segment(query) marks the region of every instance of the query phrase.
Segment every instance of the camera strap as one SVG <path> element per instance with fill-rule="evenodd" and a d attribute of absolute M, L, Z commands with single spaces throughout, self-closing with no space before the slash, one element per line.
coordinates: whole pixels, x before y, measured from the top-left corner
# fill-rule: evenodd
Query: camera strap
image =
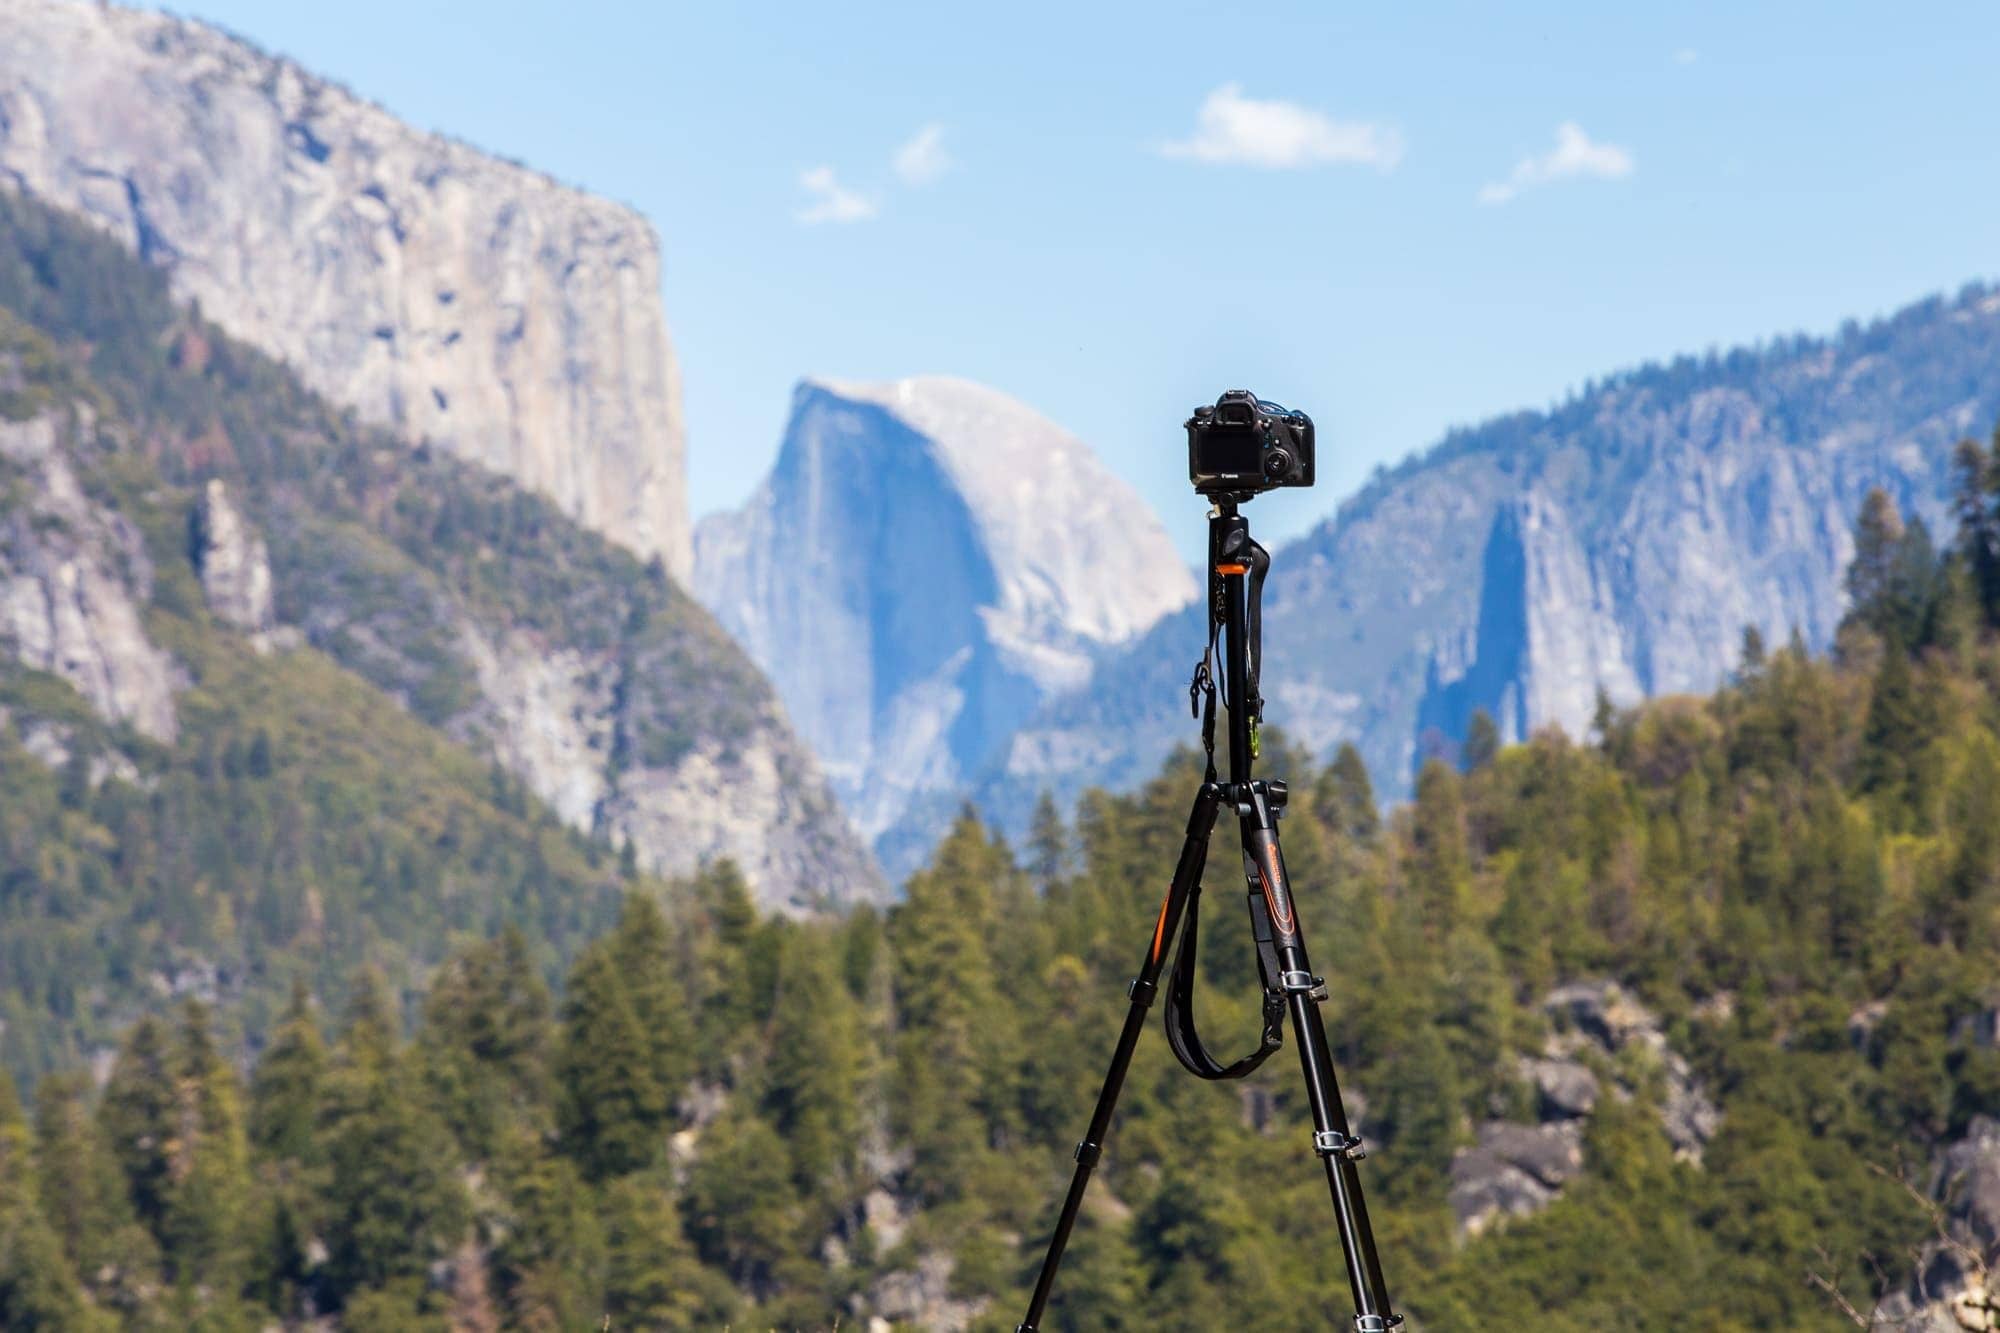
<path fill-rule="evenodd" d="M 1210 1054 L 1196 1030 L 1192 1012 L 1196 965 L 1200 886 L 1198 881 L 1188 895 L 1184 923 L 1165 1000 L 1164 1021 L 1169 1044 L 1178 1061 L 1194 1076 L 1211 1081 L 1241 1079 L 1256 1069 L 1283 1044 L 1285 998 L 1274 982 L 1275 954 L 1269 943 L 1271 933 L 1267 920 L 1256 920 L 1263 903 L 1260 895 L 1251 895 L 1253 931 L 1257 938 L 1259 971 L 1264 987 L 1262 1030 L 1258 1049 L 1226 1066 Z"/>
<path fill-rule="evenodd" d="M 1240 1079 L 1252 1072 L 1283 1044 L 1284 995 L 1276 980 L 1280 973 L 1267 907 L 1261 893 L 1250 893 L 1249 904 L 1264 996 L 1260 1045 L 1254 1052 L 1225 1066 L 1208 1052 L 1196 1029 L 1192 1011 L 1198 948 L 1198 923 L 1201 885 L 1198 877 L 1190 890 L 1164 1006 L 1164 1022 L 1170 1047 L 1181 1065 L 1198 1078 L 1214 1081 Z M 1217 691 L 1214 670 L 1217 595 L 1211 595 L 1208 644 L 1189 685 L 1191 715 L 1201 718 L 1207 784 L 1216 783 L 1215 738 Z"/>
<path fill-rule="evenodd" d="M 1206 760 L 1205 783 L 1214 783 L 1217 779 L 1214 750 L 1217 693 L 1212 666 L 1213 637 L 1211 632 L 1209 650 L 1197 664 L 1189 688 L 1191 716 L 1200 718 L 1202 726 L 1202 742 Z"/>

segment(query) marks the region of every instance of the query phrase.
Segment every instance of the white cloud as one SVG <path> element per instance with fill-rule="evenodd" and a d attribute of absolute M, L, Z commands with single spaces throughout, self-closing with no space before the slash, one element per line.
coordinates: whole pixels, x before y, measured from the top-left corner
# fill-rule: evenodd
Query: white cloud
<path fill-rule="evenodd" d="M 897 149 L 893 159 L 893 167 L 898 177 L 909 186 L 929 185 L 957 164 L 943 145 L 944 126 L 931 122 L 919 129 L 915 135 Z"/>
<path fill-rule="evenodd" d="M 803 172 L 799 183 L 811 198 L 809 204 L 795 215 L 799 223 L 809 225 L 828 223 L 850 223 L 868 220 L 876 216 L 878 210 L 874 201 L 841 185 L 831 166 L 819 166 Z"/>
<path fill-rule="evenodd" d="M 1270 169 L 1291 169 L 1326 164 L 1363 164 L 1387 170 L 1399 163 L 1404 148 L 1400 134 L 1392 127 L 1372 122 L 1338 121 L 1299 103 L 1245 98 L 1239 85 L 1230 82 L 1212 91 L 1199 108 L 1195 133 L 1186 140 L 1162 144 L 1159 151 L 1165 156 L 1218 164 L 1244 164 Z"/>
<path fill-rule="evenodd" d="M 1479 203 L 1491 205 L 1505 204 L 1526 189 L 1559 180 L 1581 178 L 1611 180 L 1629 177 L 1635 169 L 1635 161 L 1629 150 L 1620 146 L 1592 141 L 1580 126 L 1573 122 L 1564 122 L 1556 129 L 1556 146 L 1547 153 L 1526 157 L 1519 162 L 1506 180 L 1487 184 L 1478 192 Z"/>
<path fill-rule="evenodd" d="M 1691 65 L 1697 62 L 1699 54 L 1695 48 L 1680 48 L 1674 54 L 1674 61 L 1681 65 Z"/>

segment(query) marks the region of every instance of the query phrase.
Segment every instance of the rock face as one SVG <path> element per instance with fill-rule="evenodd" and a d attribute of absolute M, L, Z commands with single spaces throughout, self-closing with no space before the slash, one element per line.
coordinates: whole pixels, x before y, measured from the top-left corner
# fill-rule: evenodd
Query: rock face
<path fill-rule="evenodd" d="M 171 657 L 147 637 L 141 611 L 151 594 L 152 567 L 139 532 L 122 515 L 87 496 L 64 448 L 71 434 L 93 429 L 86 410 L 52 409 L 19 421 L 0 420 L 0 651 L 31 667 L 67 680 L 104 718 L 127 723 L 153 740 L 172 741 L 178 730 L 173 696 L 180 675 Z"/>
<path fill-rule="evenodd" d="M 1696 1163 L 1720 1124 L 1720 1113 L 1693 1076 L 1686 1059 L 1670 1048 L 1655 1016 L 1613 982 L 1592 979 L 1559 987 L 1545 997 L 1543 1007 L 1555 1026 L 1542 1054 L 1520 1060 L 1519 1077 L 1535 1094 L 1536 1122 L 1488 1121 L 1477 1126 L 1475 1146 L 1457 1151 L 1451 1164 L 1448 1200 L 1463 1236 L 1472 1237 L 1507 1218 L 1531 1214 L 1548 1205 L 1583 1167 L 1582 1145 L 1586 1119 L 1607 1090 L 1596 1069 L 1639 1067 L 1659 1076 L 1663 1092 L 1660 1114 L 1663 1129 L 1679 1157 Z M 1636 1090 L 1613 1079 L 1607 1092 L 1620 1101 L 1631 1097 Z"/>
<path fill-rule="evenodd" d="M 1972 1116 L 1965 1136 L 1940 1153 L 1931 1184 L 1931 1198 L 1938 1207 L 1942 1238 L 1926 1245 L 1918 1257 L 1917 1273 L 1907 1289 L 1893 1292 L 1875 1309 L 1873 1326 L 1919 1333 L 1959 1333 L 1963 1330 L 2000 1330 L 2000 1121 L 1984 1114 Z"/>
<path fill-rule="evenodd" d="M 1563 1184 L 1582 1170 L 1582 1128 L 1580 1120 L 1562 1120 L 1534 1125 L 1492 1121 L 1479 1126 L 1477 1146 L 1457 1152 L 1451 1164 L 1448 1200 L 1464 1236 L 1475 1237 L 1503 1217 L 1530 1215 L 1553 1201 Z"/>
<path fill-rule="evenodd" d="M 685 576 L 690 564 L 679 383 L 659 298 L 658 241 L 639 215 L 438 136 L 421 133 L 308 71 L 193 21 L 70 0 L 11 0 L 0 8 L 0 179 L 83 215 L 171 274 L 173 287 L 229 332 L 275 355 L 328 398 L 412 440 L 425 439 L 545 493 L 586 525 Z"/>
<path fill-rule="evenodd" d="M 1510 739 L 1551 723 L 1584 734 L 1600 687 L 1619 703 L 1661 693 L 1711 691 L 1734 667 L 1747 624 L 1778 644 L 1796 629 L 1812 648 L 1827 645 L 1843 611 L 1842 579 L 1861 496 L 1877 483 L 1946 538 L 1952 444 L 2000 420 L 2000 293 L 1975 287 L 1953 300 L 1931 299 L 1867 327 L 1621 373 L 1551 412 L 1521 413 L 1453 434 L 1433 450 L 1379 477 L 1309 535 L 1276 551 L 1266 599 L 1267 720 L 1317 750 L 1354 740 L 1387 797 L 1407 791 L 1416 762 L 1427 750 L 1451 754 L 1475 709 L 1488 709 Z M 1168 619 L 1100 668 L 1085 691 L 1049 704 L 1015 736 L 1001 765 L 982 780 L 979 802 L 1010 827 L 1020 827 L 1038 790 L 1129 785 L 1150 775 L 1173 743 L 1193 740 L 1185 703 L 1186 672 L 1202 638 L 1198 607 Z"/>
<path fill-rule="evenodd" d="M 274 627 L 272 580 L 268 550 L 263 538 L 250 530 L 231 498 L 226 484 L 218 478 L 207 481 L 194 517 L 191 546 L 196 569 L 210 611 L 226 623 L 254 635 L 265 635 Z"/>
<path fill-rule="evenodd" d="M 1129 640 L 1192 597 L 1194 584 L 1156 518 L 1082 443 L 1007 396 L 961 379 L 925 377 L 877 385 L 801 383 L 775 470 L 741 512 L 706 518 L 698 529 L 696 589 L 772 678 L 795 724 L 814 748 L 859 828 L 894 857 L 904 830 L 919 853 L 966 783 L 1041 700 L 1086 682 L 1101 651 Z"/>
<path fill-rule="evenodd" d="M 728 681 L 749 697 L 736 705 L 749 711 L 723 735 L 707 735 L 664 751 L 646 740 L 673 702 L 656 695 L 678 693 L 684 671 L 655 657 L 672 653 L 657 643 L 625 653 L 588 651 L 518 628 L 492 629 L 457 607 L 458 650 L 476 673 L 479 700 L 446 723 L 446 730 L 482 744 L 569 824 L 631 843 L 641 864 L 664 875 L 682 875 L 723 857 L 737 864 L 765 908 L 802 915 L 886 896 L 881 877 L 848 829 L 810 755 L 789 729 L 768 690 Z M 728 645 L 715 644 L 716 658 L 727 662 Z"/>

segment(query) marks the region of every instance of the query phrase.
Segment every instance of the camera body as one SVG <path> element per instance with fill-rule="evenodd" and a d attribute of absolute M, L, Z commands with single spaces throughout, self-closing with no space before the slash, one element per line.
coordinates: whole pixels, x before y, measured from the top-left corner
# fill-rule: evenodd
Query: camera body
<path fill-rule="evenodd" d="M 1248 390 L 1229 390 L 1212 405 L 1199 406 L 1187 422 L 1190 481 L 1201 495 L 1246 497 L 1281 487 L 1309 487 L 1314 484 L 1315 444 L 1313 423 L 1307 414 L 1259 398 Z"/>

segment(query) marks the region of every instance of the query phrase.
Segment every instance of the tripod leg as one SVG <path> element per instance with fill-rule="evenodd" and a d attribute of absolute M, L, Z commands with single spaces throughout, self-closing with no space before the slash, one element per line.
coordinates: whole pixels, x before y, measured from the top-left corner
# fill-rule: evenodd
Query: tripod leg
<path fill-rule="evenodd" d="M 1356 1165 L 1362 1154 L 1360 1139 L 1352 1135 L 1342 1105 L 1319 1003 L 1326 997 L 1323 982 L 1313 975 L 1296 914 L 1274 820 L 1261 799 L 1241 821 L 1244 855 L 1253 887 L 1262 888 L 1283 970 L 1281 978 L 1300 1054 L 1314 1125 L 1313 1144 L 1326 1169 L 1352 1293 L 1357 1333 L 1381 1333 L 1402 1323 L 1401 1316 L 1392 1313 Z"/>
<path fill-rule="evenodd" d="M 1213 781 L 1202 785 L 1189 817 L 1185 841 L 1140 971 L 1129 987 L 1130 1006 L 1084 1139 L 1076 1146 L 1074 1173 L 1051 1239 L 1024 1319 L 1016 1333 L 1036 1333 L 1090 1177 L 1099 1159 L 1112 1115 L 1149 1008 L 1156 994 L 1158 976 L 1191 891 L 1200 881 L 1221 793 Z"/>

